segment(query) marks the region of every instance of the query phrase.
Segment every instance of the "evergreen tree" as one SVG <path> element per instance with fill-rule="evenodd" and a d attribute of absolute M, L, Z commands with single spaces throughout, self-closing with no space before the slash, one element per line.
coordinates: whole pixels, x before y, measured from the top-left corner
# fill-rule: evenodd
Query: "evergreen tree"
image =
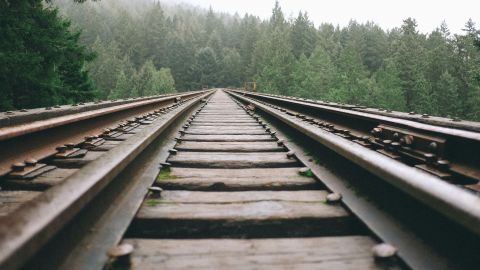
<path fill-rule="evenodd" d="M 306 12 L 305 13 L 299 12 L 298 16 L 294 22 L 292 26 L 291 33 L 291 37 L 292 49 L 293 53 L 297 59 L 303 54 L 308 58 L 312 52 L 315 47 L 316 39 L 316 32 L 312 22 L 310 21 Z"/>
<path fill-rule="evenodd" d="M 91 60 L 93 56 L 87 53 L 84 47 L 78 44 L 79 32 L 70 32 L 70 22 L 59 17 L 57 9 L 48 7 L 40 0 L 30 1 L 0 1 L 0 91 L 0 110 L 37 107 L 70 102 L 83 101 L 93 98 L 94 92 L 84 67 L 85 62 Z"/>
<path fill-rule="evenodd" d="M 197 87 L 201 87 L 204 85 L 208 85 L 209 87 L 213 87 L 217 85 L 218 79 L 218 73 L 219 71 L 218 66 L 217 57 L 215 53 L 212 48 L 208 47 L 204 47 L 198 51 L 195 57 L 195 64 L 193 68 L 193 72 L 196 77 Z"/>

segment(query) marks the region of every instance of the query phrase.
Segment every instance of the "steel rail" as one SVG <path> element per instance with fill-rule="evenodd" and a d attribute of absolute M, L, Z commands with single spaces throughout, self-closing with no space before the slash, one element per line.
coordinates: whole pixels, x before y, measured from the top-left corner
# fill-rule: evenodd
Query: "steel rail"
<path fill-rule="evenodd" d="M 441 117 L 428 115 L 429 114 L 420 114 L 413 112 L 406 112 L 394 111 L 383 109 L 370 108 L 365 106 L 342 104 L 309 99 L 265 93 L 256 93 L 260 95 L 303 102 L 329 107 L 361 112 L 383 116 L 398 118 L 431 125 L 440 126 L 457 129 L 461 129 L 478 132 L 480 131 L 480 123 L 467 120 L 462 120 L 456 117 L 450 118 Z"/>
<path fill-rule="evenodd" d="M 98 105 L 92 105 L 81 109 L 86 111 L 79 112 L 76 108 L 63 111 L 60 116 L 49 117 L 52 115 L 47 114 L 41 119 L 32 116 L 33 122 L 24 121 L 17 125 L 12 125 L 0 128 L 0 167 L 0 177 L 11 171 L 11 165 L 18 162 L 22 162 L 27 159 L 32 159 L 40 160 L 48 157 L 56 153 L 56 147 L 68 143 L 78 144 L 84 141 L 85 136 L 97 134 L 101 133 L 105 128 L 111 127 L 118 123 L 150 111 L 163 105 L 172 104 L 179 100 L 200 95 L 205 92 L 201 91 L 182 93 L 165 97 L 149 98 L 125 102 L 112 106 L 105 104 L 108 107 L 103 108 Z M 90 108 L 94 110 L 86 110 Z"/>
<path fill-rule="evenodd" d="M 25 203 L 19 209 L 9 216 L 0 218 L 0 268 L 5 269 L 17 269 L 37 252 L 99 194 L 103 190 L 114 180 L 116 176 L 132 162 L 153 141 L 176 120 L 180 114 L 199 102 L 204 97 L 211 93 L 206 90 L 202 95 L 192 98 L 179 106 L 173 111 L 156 120 L 150 125 L 128 139 L 121 144 L 87 165 L 66 179 L 61 183 L 47 190 L 31 201 Z"/>
<path fill-rule="evenodd" d="M 419 201 L 466 228 L 475 234 L 480 236 L 480 197 L 457 187 L 418 169 L 409 166 L 352 142 L 316 127 L 299 121 L 295 121 L 287 115 L 281 114 L 275 110 L 251 98 L 247 98 L 232 91 L 227 91 L 232 95 L 241 100 L 255 105 L 256 107 L 337 153 L 408 194 Z"/>
<path fill-rule="evenodd" d="M 394 117 L 374 114 L 366 112 L 353 111 L 353 110 L 322 105 L 296 100 L 290 100 L 283 98 L 269 96 L 264 94 L 248 92 L 236 90 L 230 90 L 238 93 L 245 94 L 245 96 L 249 96 L 259 98 L 266 99 L 270 101 L 275 101 L 287 104 L 298 105 L 308 109 L 331 113 L 339 115 L 347 119 L 358 119 L 386 123 L 417 130 L 425 131 L 431 133 L 435 133 L 467 139 L 478 142 L 480 142 L 480 133 L 466 130 L 461 130 L 454 128 L 433 125 Z"/>
<path fill-rule="evenodd" d="M 281 106 L 285 108 L 311 116 L 319 120 L 334 124 L 336 128 L 345 128 L 358 138 L 368 135 L 377 129 L 381 131 L 379 137 L 381 143 L 374 143 L 388 149 L 388 145 L 383 144 L 382 140 L 393 140 L 391 136 L 397 129 L 413 138 L 413 145 L 407 150 L 401 146 L 398 150 L 400 154 L 412 163 L 425 163 L 429 162 L 426 154 L 433 154 L 434 158 L 438 158 L 449 163 L 447 173 L 451 175 L 468 188 L 479 191 L 480 171 L 479 167 L 480 157 L 477 153 L 480 149 L 480 132 L 440 126 L 389 116 L 381 115 L 341 108 L 282 98 L 274 96 L 237 90 L 229 90 L 248 97 L 252 97 L 258 101 Z M 434 142 L 436 150 L 430 150 L 429 144 Z M 387 135 L 391 138 L 381 138 Z M 383 132 L 391 132 L 389 135 Z M 436 174 L 441 175 L 442 171 Z"/>
<path fill-rule="evenodd" d="M 173 101 L 178 97 L 183 98 L 198 95 L 198 92 L 190 93 L 181 93 L 173 96 L 154 98 L 149 98 L 146 100 L 128 102 L 125 104 L 121 104 L 114 106 L 103 108 L 97 108 L 93 110 L 88 110 L 84 112 L 79 112 L 71 111 L 71 114 L 64 115 L 51 118 L 37 120 L 30 122 L 21 123 L 4 127 L 0 127 L 0 141 L 9 139 L 31 133 L 53 128 L 64 125 L 81 121 L 98 117 L 105 115 L 140 107 L 167 101 Z"/>

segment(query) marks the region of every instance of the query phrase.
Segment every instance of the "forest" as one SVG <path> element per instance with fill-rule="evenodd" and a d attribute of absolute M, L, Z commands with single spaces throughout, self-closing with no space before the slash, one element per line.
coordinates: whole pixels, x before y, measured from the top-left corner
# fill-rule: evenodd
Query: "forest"
<path fill-rule="evenodd" d="M 33 0 L 0 4 L 0 25 L 9 27 L 0 28 L 0 96 L 0 110 L 15 109 L 102 99 L 114 99 L 200 89 L 205 85 L 212 87 L 241 87 L 244 81 L 257 81 L 257 91 L 403 111 L 412 111 L 448 117 L 459 117 L 463 119 L 480 120 L 480 33 L 472 20 L 467 20 L 462 34 L 451 34 L 445 22 L 429 33 L 420 33 L 415 18 L 407 18 L 396 28 L 386 30 L 373 22 L 361 23 L 352 20 L 347 26 L 341 27 L 326 23 L 315 26 L 305 11 L 287 18 L 278 2 L 272 4 L 271 18 L 263 20 L 253 15 L 226 14 L 187 5 L 145 0 L 134 1 L 106 0 L 78 3 L 72 0 L 53 0 L 49 3 Z M 30 42 L 18 31 L 28 31 Z"/>

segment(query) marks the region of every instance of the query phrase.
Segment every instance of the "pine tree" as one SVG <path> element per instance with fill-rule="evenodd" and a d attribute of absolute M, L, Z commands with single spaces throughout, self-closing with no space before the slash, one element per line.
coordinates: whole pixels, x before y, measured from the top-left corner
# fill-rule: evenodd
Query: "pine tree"
<path fill-rule="evenodd" d="M 79 33 L 70 31 L 70 22 L 59 17 L 57 9 L 48 7 L 40 0 L 30 1 L 0 1 L 0 91 L 0 110 L 4 110 L 16 108 L 29 108 L 91 99 L 94 94 L 92 86 L 83 65 L 88 61 L 94 57 L 87 53 L 85 47 L 78 45 Z"/>
<path fill-rule="evenodd" d="M 218 66 L 217 57 L 215 53 L 212 48 L 208 47 L 204 47 L 198 51 L 195 57 L 195 64 L 193 68 L 193 72 L 196 76 L 197 87 L 202 87 L 203 85 L 207 85 L 210 87 L 217 85 L 218 81 L 218 73 L 219 71 Z"/>
<path fill-rule="evenodd" d="M 293 53 L 297 59 L 303 54 L 308 58 L 312 52 L 315 47 L 316 39 L 316 32 L 312 22 L 310 21 L 306 12 L 305 13 L 299 12 L 298 16 L 292 26 L 291 33 L 291 37 L 292 49 Z"/>

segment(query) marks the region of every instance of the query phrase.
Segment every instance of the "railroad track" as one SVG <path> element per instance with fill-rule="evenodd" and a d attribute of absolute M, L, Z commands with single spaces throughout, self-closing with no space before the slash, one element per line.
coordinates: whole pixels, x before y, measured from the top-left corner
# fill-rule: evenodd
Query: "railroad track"
<path fill-rule="evenodd" d="M 478 167 L 475 157 L 468 162 L 457 153 L 467 148 L 476 149 L 479 136 L 474 127 L 464 128 L 432 123 L 362 111 L 369 109 L 321 104 L 235 90 L 219 90 L 192 93 L 143 107 L 140 117 L 103 131 L 102 137 L 90 137 L 54 150 L 45 148 L 40 171 L 30 172 L 33 162 L 8 167 L 1 180 L 0 263 L 2 269 L 122 269 L 251 268 L 382 269 L 475 269 L 478 265 L 480 201 L 475 193 Z M 68 133 L 58 131 L 66 122 L 50 119 L 64 124 L 3 139 L 13 148 L 27 136 L 38 137 L 35 132 L 60 133 L 62 140 L 71 139 Z M 97 130 L 125 118 L 113 109 L 107 122 L 81 123 Z M 134 107 L 127 118 L 139 113 L 140 107 Z M 68 124 L 70 128 L 80 126 L 79 120 Z M 6 164 L 12 160 L 0 160 Z"/>

